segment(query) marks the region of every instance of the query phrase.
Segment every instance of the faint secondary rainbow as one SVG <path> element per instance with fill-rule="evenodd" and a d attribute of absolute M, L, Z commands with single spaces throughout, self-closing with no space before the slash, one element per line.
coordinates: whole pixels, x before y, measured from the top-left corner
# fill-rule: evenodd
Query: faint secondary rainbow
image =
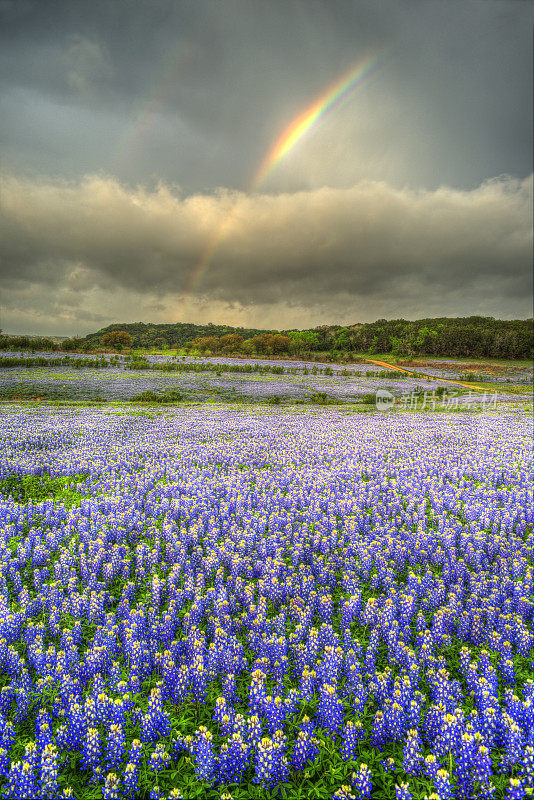
<path fill-rule="evenodd" d="M 115 157 L 116 166 L 122 168 L 131 165 L 138 156 L 145 143 L 149 139 L 160 115 L 164 113 L 169 99 L 175 88 L 181 72 L 187 62 L 194 53 L 194 48 L 187 42 L 178 42 L 176 46 L 170 50 L 163 60 L 158 71 L 147 100 L 141 104 L 130 124 L 126 129 L 118 144 Z"/>
<path fill-rule="evenodd" d="M 325 90 L 305 109 L 297 115 L 282 133 L 267 153 L 255 175 L 250 187 L 250 191 L 256 190 L 265 179 L 284 158 L 312 128 L 327 116 L 333 109 L 337 107 L 380 65 L 384 62 L 385 54 L 381 53 L 368 56 L 354 65 Z M 191 272 L 185 289 L 181 315 L 183 317 L 189 300 L 209 266 L 210 262 L 226 232 L 231 225 L 236 205 L 219 226 L 211 237 L 199 260 Z"/>

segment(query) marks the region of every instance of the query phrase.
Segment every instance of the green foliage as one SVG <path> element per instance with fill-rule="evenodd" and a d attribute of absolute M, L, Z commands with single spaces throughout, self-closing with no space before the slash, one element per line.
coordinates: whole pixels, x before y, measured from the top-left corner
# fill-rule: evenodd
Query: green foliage
<path fill-rule="evenodd" d="M 70 401 L 73 399 L 68 387 L 61 387 L 61 386 L 49 388 L 40 386 L 36 387 L 30 387 L 17 385 L 15 386 L 7 386 L 0 388 L 0 400 L 7 401 Z M 86 398 L 85 402 L 103 402 L 103 399 L 99 396 L 97 392 L 91 392 L 90 397 Z"/>
<path fill-rule="evenodd" d="M 366 393 L 364 394 L 359 396 L 357 401 L 363 404 L 371 404 L 375 405 L 376 397 L 375 393 Z"/>
<path fill-rule="evenodd" d="M 52 340 L 45 337 L 11 336 L 0 333 L 0 350 L 19 350 L 42 351 L 54 351 L 59 349 L 58 344 Z"/>
<path fill-rule="evenodd" d="M 203 353 L 220 354 L 243 353 L 247 355 L 254 355 L 258 354 L 273 355 L 287 353 L 291 350 L 291 338 L 277 333 L 262 333 L 246 340 L 239 334 L 229 334 L 219 337 L 212 336 L 208 337 L 197 337 L 188 343 L 188 349 Z"/>
<path fill-rule="evenodd" d="M 390 353 L 395 356 L 432 355 L 454 357 L 531 358 L 534 352 L 533 320 L 496 320 L 490 317 L 468 317 L 466 318 L 448 318 L 426 319 L 414 321 L 398 320 L 382 320 L 352 327 L 346 335 L 351 341 L 350 349 L 359 352 Z"/>
<path fill-rule="evenodd" d="M 338 405 L 342 403 L 342 401 L 330 396 L 325 392 L 316 392 L 304 399 L 296 401 L 298 403 L 318 405 Z"/>
<path fill-rule="evenodd" d="M 130 335 L 132 347 L 149 349 L 158 346 L 177 348 L 185 347 L 202 352 L 276 355 L 285 353 L 317 358 L 327 354 L 339 360 L 353 353 L 390 353 L 395 356 L 433 355 L 447 357 L 484 357 L 506 359 L 528 359 L 534 355 L 533 320 L 497 320 L 491 317 L 474 316 L 465 318 L 430 318 L 413 321 L 383 319 L 370 323 L 345 326 L 333 325 L 304 330 L 269 331 L 257 329 L 234 328 L 222 325 L 197 325 L 190 323 L 161 324 L 143 323 L 117 323 L 85 337 L 81 348 L 99 345 L 102 338 L 111 333 L 121 332 Z M 15 345 L 15 339 L 9 339 L 9 347 L 31 346 L 35 349 L 43 349 L 28 341 L 25 345 Z M 8 349 L 8 337 L 0 337 L 0 348 Z"/>
<path fill-rule="evenodd" d="M 66 351 L 76 351 L 82 348 L 84 341 L 83 339 L 76 337 L 64 340 L 61 344 L 61 350 Z"/>
<path fill-rule="evenodd" d="M 73 358 L 69 356 L 49 358 L 41 356 L 32 358 L 20 357 L 0 357 L 0 368 L 23 367 L 55 367 L 66 366 L 77 369 L 88 368 L 104 368 L 109 367 L 112 363 L 117 363 L 118 357 L 113 355 L 109 361 L 101 357 L 97 358 Z"/>
<path fill-rule="evenodd" d="M 203 336 L 220 337 L 226 334 L 237 334 L 243 338 L 247 338 L 267 331 L 259 329 L 238 328 L 225 325 L 198 325 L 191 323 L 115 323 L 85 337 L 84 341 L 98 347 L 103 336 L 114 331 L 123 331 L 128 333 L 132 340 L 132 346 L 136 348 L 151 349 L 162 344 L 161 340 L 165 341 L 169 348 L 181 348 L 196 338 Z"/>
<path fill-rule="evenodd" d="M 126 330 L 115 330 L 105 333 L 102 337 L 101 342 L 103 346 L 108 346 L 112 347 L 118 351 L 120 351 L 125 347 L 131 348 L 132 344 L 132 337 Z"/>
<path fill-rule="evenodd" d="M 151 390 L 147 390 L 132 398 L 132 402 L 141 402 L 158 403 L 158 404 L 179 402 L 183 400 L 184 398 L 183 394 L 176 390 L 172 389 L 168 389 L 161 393 L 156 393 Z"/>
<path fill-rule="evenodd" d="M 50 498 L 74 502 L 82 496 L 70 487 L 84 480 L 89 476 L 86 472 L 82 474 L 63 476 L 53 478 L 48 474 L 37 475 L 25 474 L 12 474 L 0 480 L 0 493 L 5 497 L 10 496 L 19 503 L 27 503 L 30 499 L 37 502 Z"/>
<path fill-rule="evenodd" d="M 291 341 L 291 351 L 299 354 L 322 349 L 320 336 L 314 330 L 307 330 L 303 331 L 295 331 L 288 333 Z"/>

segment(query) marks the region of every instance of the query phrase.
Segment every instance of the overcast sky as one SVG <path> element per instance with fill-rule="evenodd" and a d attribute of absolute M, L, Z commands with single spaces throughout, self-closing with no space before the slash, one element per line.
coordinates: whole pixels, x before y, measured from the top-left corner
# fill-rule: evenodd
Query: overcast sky
<path fill-rule="evenodd" d="M 283 328 L 403 317 L 489 315 L 505 319 L 532 316 L 532 42 L 534 3 L 529 0 L 219 0 L 0 0 L 0 100 L 2 175 L 0 226 L 0 327 L 11 333 L 83 334 L 117 321 L 208 322 Z M 255 177 L 270 150 L 292 121 L 356 65 L 372 62 L 376 66 L 301 136 L 258 185 Z"/>

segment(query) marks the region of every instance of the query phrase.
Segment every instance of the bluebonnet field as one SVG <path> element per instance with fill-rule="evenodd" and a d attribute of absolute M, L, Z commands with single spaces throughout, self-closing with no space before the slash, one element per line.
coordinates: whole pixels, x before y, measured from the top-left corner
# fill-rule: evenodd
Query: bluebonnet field
<path fill-rule="evenodd" d="M 148 354 L 144 357 L 152 363 L 163 363 L 176 360 L 191 363 L 214 363 L 230 365 L 250 365 L 259 364 L 273 366 L 281 366 L 285 369 L 294 369 L 299 373 L 305 370 L 312 373 L 315 369 L 321 371 L 326 367 L 341 376 L 346 370 L 351 374 L 365 376 L 380 373 L 383 369 L 371 363 L 359 362 L 344 364 L 332 362 L 317 362 L 301 360 L 262 358 L 260 362 L 255 358 L 214 356 L 205 357 L 197 356 L 174 357 L 163 354 Z M 475 373 L 480 377 L 495 383 L 531 384 L 533 379 L 533 369 L 531 364 L 525 363 L 521 366 L 495 365 L 491 369 L 484 361 L 466 369 L 466 360 L 438 359 L 426 357 L 423 362 L 424 366 L 407 367 L 407 369 L 437 377 L 462 380 L 467 372 Z M 410 379 L 408 375 L 404 379 Z"/>
<path fill-rule="evenodd" d="M 393 372 L 391 376 L 384 370 L 370 364 L 352 364 L 348 367 L 337 364 L 320 364 L 309 362 L 221 358 L 179 358 L 179 363 L 194 365 L 196 371 L 177 371 L 167 372 L 149 369 L 132 369 L 125 358 L 104 368 L 74 368 L 74 357 L 71 365 L 67 363 L 57 366 L 18 365 L 0 369 L 0 397 L 22 398 L 42 395 L 45 399 L 107 401 L 130 400 L 148 391 L 161 392 L 173 390 L 183 393 L 185 399 L 194 401 L 227 400 L 260 401 L 278 397 L 287 402 L 309 398 L 312 393 L 325 393 L 334 400 L 340 402 L 356 401 L 378 389 L 387 388 L 398 396 L 413 389 L 421 392 L 437 390 L 440 382 L 420 375 L 410 376 Z M 225 371 L 225 367 L 234 370 L 254 367 L 279 369 L 284 373 Z M 147 361 L 153 366 L 161 366 L 174 360 L 166 356 L 148 356 Z M 429 375 L 457 378 L 454 372 L 425 368 Z M 503 394 L 499 389 L 498 400 L 522 399 L 520 395 Z M 514 377 L 514 385 L 531 380 L 531 376 Z M 4 357 L 27 357 L 32 355 L 21 353 L 4 353 Z M 59 359 L 56 353 L 41 353 L 42 358 Z M 449 393 L 455 388 L 443 383 Z"/>
<path fill-rule="evenodd" d="M 142 415 L 112 409 L 5 407 L 0 426 L 0 479 L 5 489 L 0 504 L 0 780 L 4 797 L 266 798 L 278 794 L 293 798 L 523 798 L 534 783 L 533 579 L 532 426 L 528 415 L 352 414 L 341 408 L 296 411 L 205 406 Z M 38 501 L 19 494 L 33 480 L 45 494 Z"/>
<path fill-rule="evenodd" d="M 141 370 L 119 370 L 115 368 L 71 370 L 67 367 L 47 368 L 32 367 L 31 369 L 19 368 L 4 369 L 0 371 L 0 390 L 7 389 L 22 393 L 43 394 L 54 399 L 79 400 L 130 400 L 145 391 L 161 391 L 172 389 L 184 392 L 187 398 L 193 400 L 203 400 L 213 397 L 227 397 L 233 393 L 243 399 L 260 400 L 275 396 L 281 396 L 288 400 L 307 397 L 314 392 L 324 392 L 339 400 L 350 400 L 387 385 L 399 393 L 408 387 L 407 381 L 403 379 L 356 378 L 318 375 L 268 375 L 202 372 L 184 373 L 166 373 Z M 436 382 L 428 379 L 412 379 L 409 383 L 410 388 L 416 386 L 429 391 L 436 388 Z"/>
<path fill-rule="evenodd" d="M 425 359 L 421 365 L 404 367 L 407 369 L 441 378 L 447 378 L 461 380 L 477 380 L 495 383 L 532 384 L 533 378 L 532 366 L 519 366 L 497 365 L 489 366 L 483 362 L 475 363 L 470 366 L 465 366 L 470 362 L 462 361 Z M 467 378 L 468 375 L 476 377 Z"/>

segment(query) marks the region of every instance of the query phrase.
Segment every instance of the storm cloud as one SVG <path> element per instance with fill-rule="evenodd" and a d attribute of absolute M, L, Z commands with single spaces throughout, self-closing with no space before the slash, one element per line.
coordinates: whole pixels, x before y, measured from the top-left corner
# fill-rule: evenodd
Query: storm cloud
<path fill-rule="evenodd" d="M 162 301 L 169 296 L 183 299 L 186 292 L 202 302 L 215 301 L 249 308 L 290 302 L 313 309 L 329 300 L 330 314 L 361 318 L 380 296 L 394 298 L 396 309 L 411 307 L 414 292 L 425 296 L 456 297 L 458 290 L 478 295 L 477 307 L 490 306 L 496 296 L 509 311 L 528 311 L 525 299 L 532 257 L 531 207 L 532 179 L 520 181 L 505 176 L 486 182 L 470 192 L 441 187 L 433 191 L 396 189 L 383 182 L 364 181 L 346 189 L 327 188 L 274 195 L 230 192 L 184 196 L 162 184 L 152 191 L 141 188 L 131 191 L 111 178 L 89 176 L 79 183 L 5 179 L 2 193 L 1 248 L 5 287 L 19 292 L 25 284 L 42 284 L 43 292 L 72 292 L 76 298 L 95 290 L 125 291 Z"/>
<path fill-rule="evenodd" d="M 219 0 L 149 0 L 0 0 L 0 112 L 3 120 L 0 268 L 3 329 L 12 332 L 82 333 L 116 320 L 177 321 L 182 319 L 283 327 L 372 320 L 381 317 L 482 314 L 522 317 L 531 315 L 532 31 L 534 4 L 521 0 L 380 0 Z M 354 63 L 376 55 L 381 65 L 301 139 L 254 192 L 254 177 L 267 152 L 288 124 Z"/>

